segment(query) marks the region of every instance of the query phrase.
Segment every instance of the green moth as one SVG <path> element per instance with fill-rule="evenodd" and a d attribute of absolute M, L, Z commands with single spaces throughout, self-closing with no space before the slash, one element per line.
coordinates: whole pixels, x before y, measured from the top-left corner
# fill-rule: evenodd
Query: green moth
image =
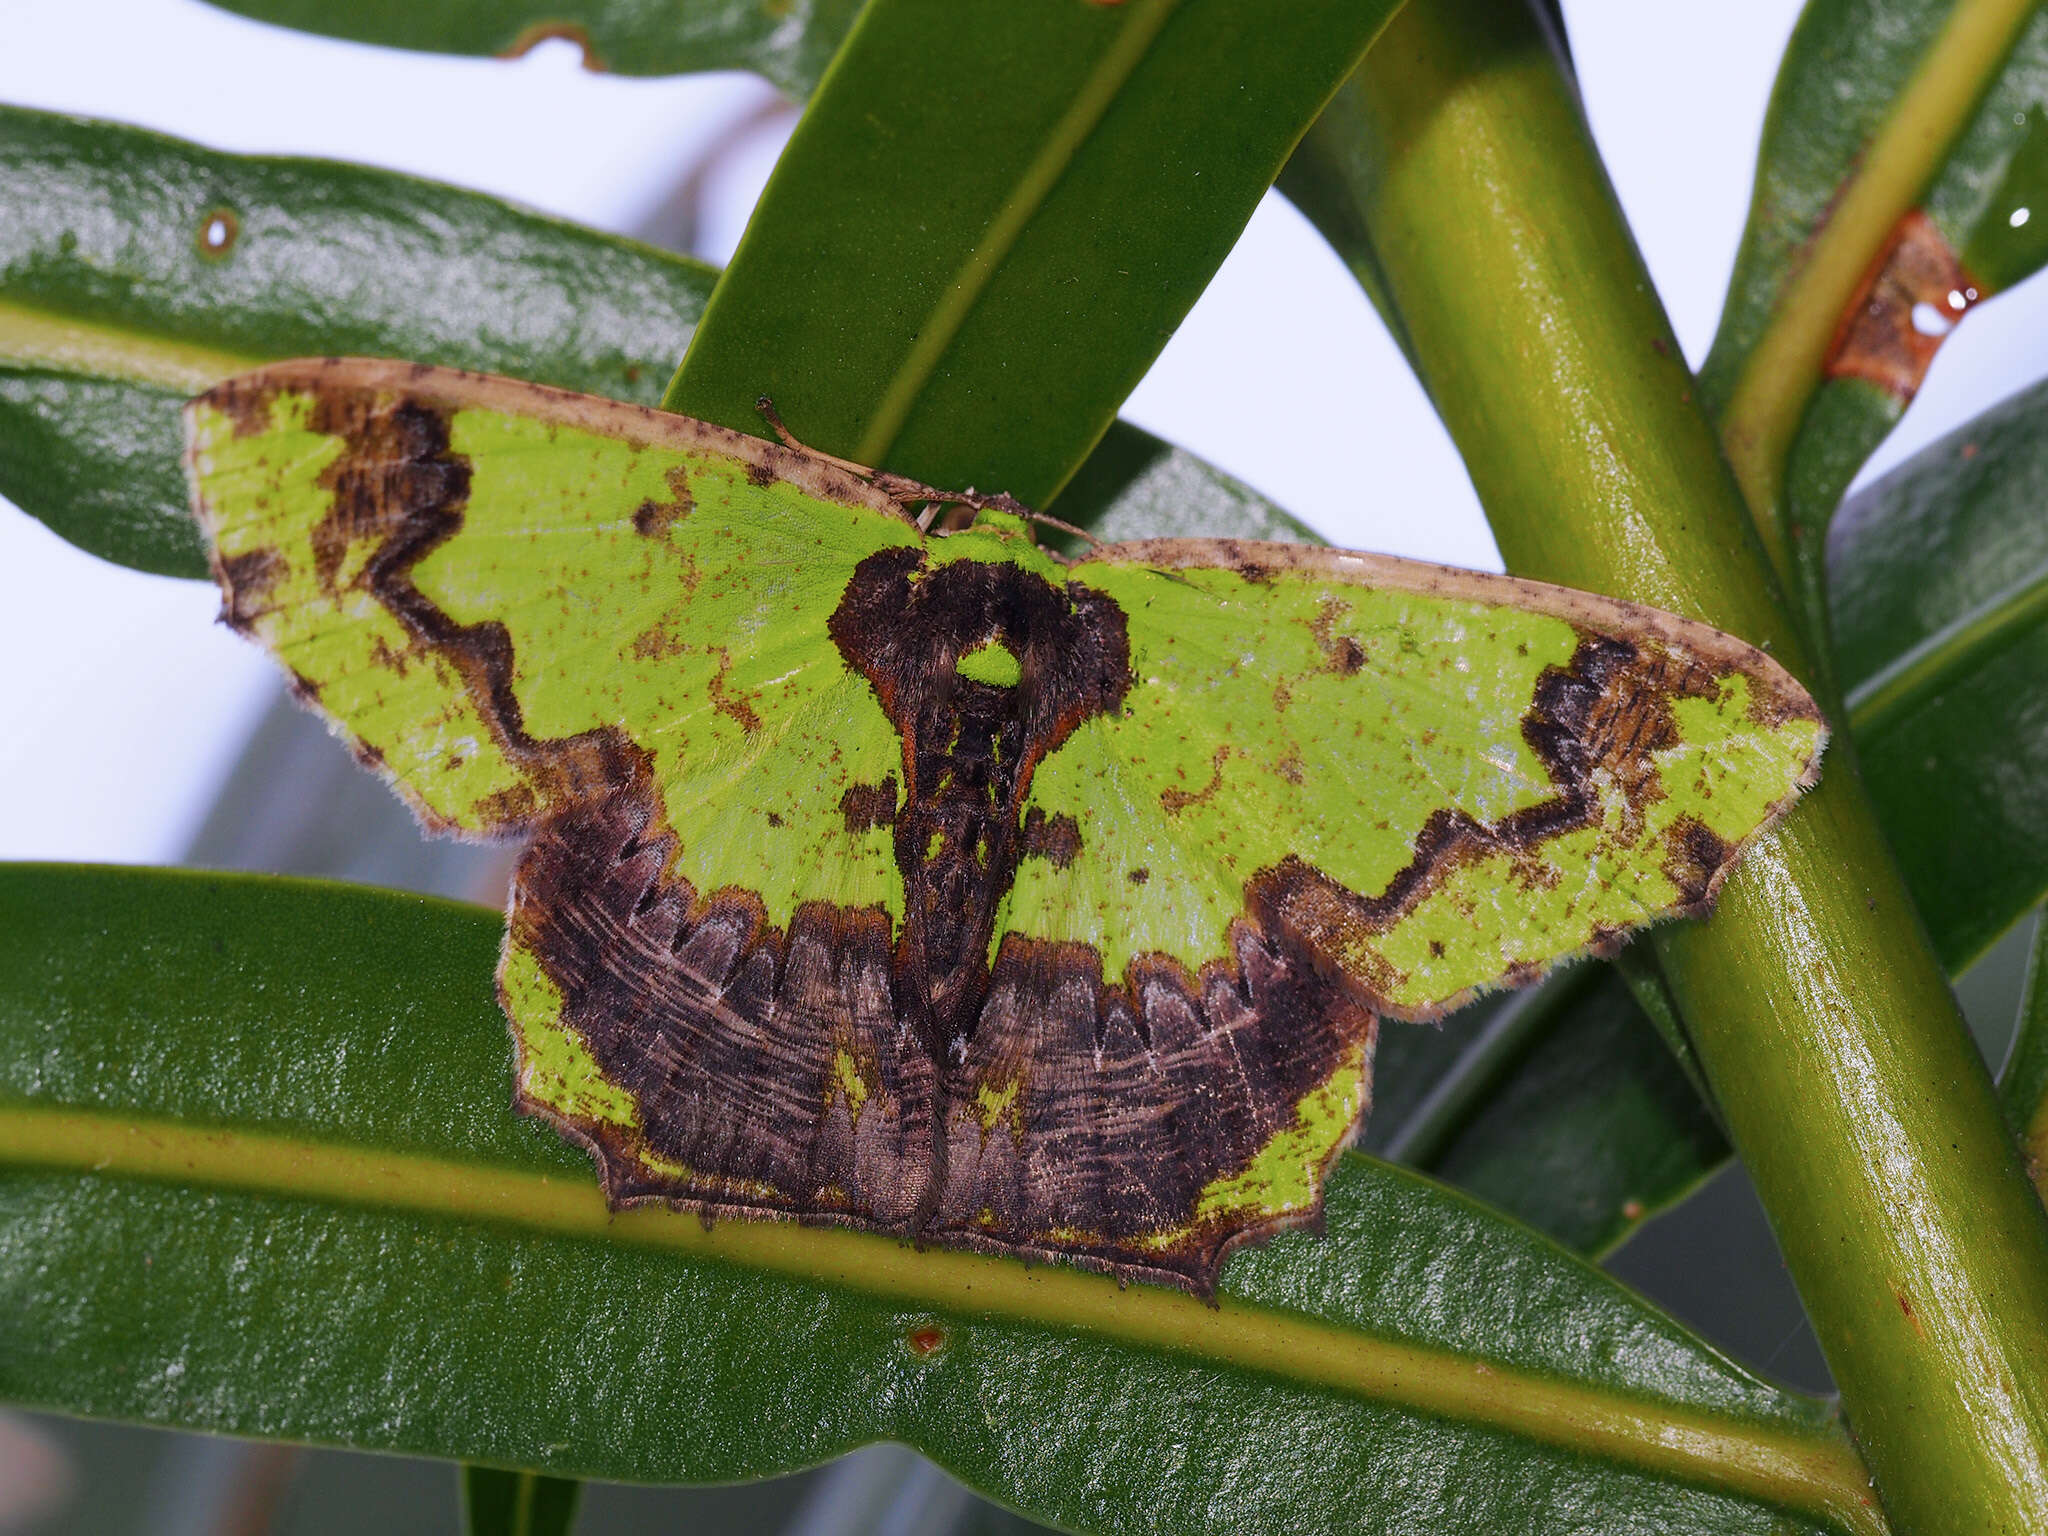
<path fill-rule="evenodd" d="M 1825 732 L 1812 700 L 1766 655 L 1710 628 L 1628 604 L 1526 582 L 1322 548 L 1193 539 L 1110 544 L 1071 564 L 1036 546 L 1024 519 L 989 511 L 955 534 L 929 536 L 881 489 L 835 462 L 684 418 L 505 380 L 377 361 L 288 362 L 220 385 L 189 406 L 190 469 L 231 626 L 269 647 L 306 699 L 441 833 L 525 838 L 497 983 L 516 1046 L 517 1102 L 594 1151 L 609 1201 L 829 1222 L 1210 1290 L 1228 1248 L 1316 1217 L 1322 1179 L 1365 1115 L 1378 1019 L 1423 1020 L 1663 916 L 1703 912 L 1738 851 L 1814 778 Z"/>

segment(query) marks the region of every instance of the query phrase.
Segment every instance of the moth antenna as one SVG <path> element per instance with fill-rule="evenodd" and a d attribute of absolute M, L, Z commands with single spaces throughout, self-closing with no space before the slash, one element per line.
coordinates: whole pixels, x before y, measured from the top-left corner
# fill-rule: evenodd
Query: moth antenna
<path fill-rule="evenodd" d="M 764 394 L 756 398 L 756 406 L 784 446 L 803 455 L 832 464 L 861 478 L 872 481 L 877 478 L 877 472 L 872 468 L 809 446 L 798 439 L 789 431 L 773 405 L 770 397 Z"/>
<path fill-rule="evenodd" d="M 946 491 L 892 472 L 878 470 L 810 447 L 795 437 L 780 417 L 768 395 L 757 396 L 756 406 L 785 448 L 831 464 L 867 480 L 907 512 L 922 503 L 924 510 L 914 519 L 920 530 L 927 533 L 940 506 L 958 505 L 977 510 L 998 510 L 1062 532 L 1100 549 L 1104 542 L 1081 527 L 1028 507 L 1007 493 L 980 494 L 971 487 L 961 491 Z"/>

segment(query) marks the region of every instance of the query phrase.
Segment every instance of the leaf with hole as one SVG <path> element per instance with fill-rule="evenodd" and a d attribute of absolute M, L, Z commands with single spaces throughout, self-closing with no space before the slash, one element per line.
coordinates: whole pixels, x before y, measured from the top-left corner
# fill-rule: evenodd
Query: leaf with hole
<path fill-rule="evenodd" d="M 1826 533 L 1830 521 L 1860 466 L 1910 405 L 1940 345 L 1968 310 L 2036 271 L 2048 252 L 2048 15 L 2024 0 L 1820 0 L 1806 7 L 1780 67 L 1761 144 L 1751 211 L 1718 332 L 1699 380 L 1754 512 L 1807 613 L 1810 632 L 1824 642 Z"/>

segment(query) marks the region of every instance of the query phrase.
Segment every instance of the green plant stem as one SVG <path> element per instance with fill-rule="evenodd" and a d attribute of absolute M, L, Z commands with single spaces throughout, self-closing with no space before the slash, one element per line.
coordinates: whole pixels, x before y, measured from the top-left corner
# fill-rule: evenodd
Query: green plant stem
<path fill-rule="evenodd" d="M 1660 959 L 1737 1146 L 1748 1163 L 1843 1395 L 1845 1409 L 1900 1530 L 2018 1534 L 2048 1529 L 2048 1220 L 2024 1175 L 1984 1070 L 1878 830 L 1845 740 L 1839 734 L 1821 785 L 1731 878 L 1712 922 L 1677 926 L 1659 940 Z M 1510 569 L 1695 615 L 1768 647 L 1805 677 L 1813 672 L 1580 115 L 1574 91 L 1521 0 L 1412 0 L 1304 145 L 1324 196 L 1347 188 L 1429 389 L 1464 455 Z"/>
<path fill-rule="evenodd" d="M 469 1464 L 462 1469 L 460 1494 L 467 1536 L 565 1536 L 573 1525 L 581 1494 L 580 1482 L 523 1470 L 506 1470 Z"/>

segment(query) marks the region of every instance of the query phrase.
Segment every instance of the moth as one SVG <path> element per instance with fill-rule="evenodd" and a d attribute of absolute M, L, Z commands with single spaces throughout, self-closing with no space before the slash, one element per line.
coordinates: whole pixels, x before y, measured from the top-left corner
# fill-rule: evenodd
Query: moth
<path fill-rule="evenodd" d="M 1738 852 L 1814 779 L 1825 733 L 1812 699 L 1767 655 L 1708 627 L 1630 604 L 1514 579 L 1310 546 L 1186 539 L 1104 545 L 1071 562 L 1036 544 L 1028 520 L 992 509 L 952 534 L 926 533 L 886 488 L 831 459 L 673 415 L 496 378 L 382 361 L 287 362 L 221 384 L 188 406 L 189 471 L 230 626 L 271 650 L 298 692 L 441 834 L 523 838 L 497 984 L 516 1050 L 516 1104 L 591 1149 L 609 1202 L 663 1201 L 698 1213 L 831 1223 L 1210 1291 L 1229 1249 L 1319 1216 L 1322 1180 L 1365 1116 L 1379 1020 L 1426 1020 L 1662 917 L 1704 912 Z"/>

